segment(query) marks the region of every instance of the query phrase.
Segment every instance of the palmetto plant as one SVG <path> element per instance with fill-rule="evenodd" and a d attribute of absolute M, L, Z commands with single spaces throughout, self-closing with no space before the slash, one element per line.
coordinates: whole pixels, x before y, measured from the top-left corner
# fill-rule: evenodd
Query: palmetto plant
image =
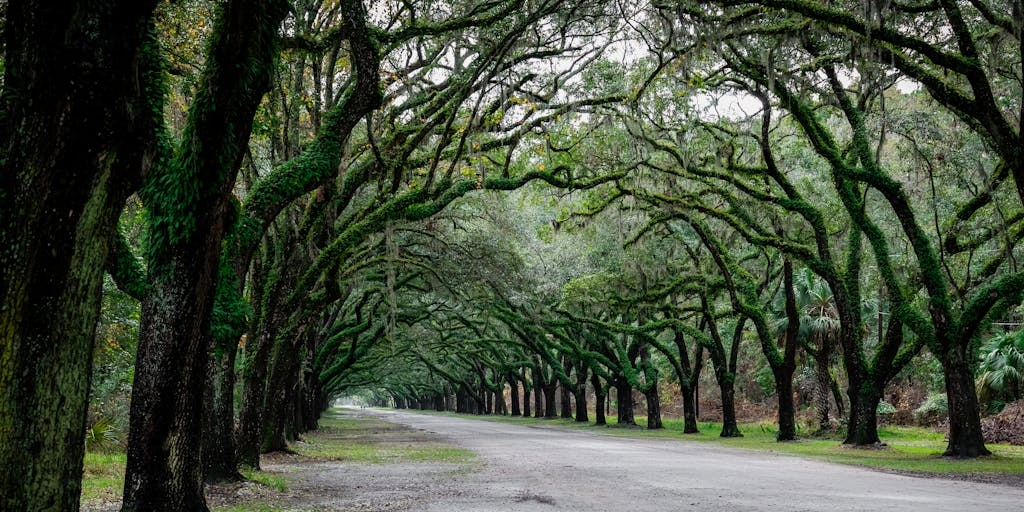
<path fill-rule="evenodd" d="M 109 418 L 105 417 L 101 417 L 86 429 L 85 441 L 87 450 L 93 452 L 101 452 L 113 450 L 118 447 L 120 436 L 118 431 Z"/>
<path fill-rule="evenodd" d="M 980 353 L 981 362 L 978 369 L 977 386 L 979 398 L 983 403 L 987 403 L 990 410 L 995 412 L 1001 409 L 1005 404 L 1021 398 L 1021 394 L 1024 389 L 1022 385 L 1022 375 L 1024 375 L 1024 329 L 994 337 L 982 346 Z"/>

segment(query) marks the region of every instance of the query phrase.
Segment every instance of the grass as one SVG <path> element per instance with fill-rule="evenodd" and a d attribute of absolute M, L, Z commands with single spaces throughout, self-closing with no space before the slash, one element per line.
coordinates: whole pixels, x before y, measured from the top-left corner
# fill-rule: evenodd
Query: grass
<path fill-rule="evenodd" d="M 126 458 L 126 453 L 86 453 L 84 464 L 84 471 L 82 483 L 82 501 L 117 501 L 122 497 Z"/>
<path fill-rule="evenodd" d="M 442 442 L 434 441 L 425 434 L 371 418 L 354 418 L 345 416 L 335 411 L 329 411 L 321 421 L 319 430 L 307 434 L 304 440 L 291 446 L 296 453 L 315 459 L 326 459 L 359 464 L 414 463 L 471 463 L 476 457 L 472 452 Z M 119 502 L 122 494 L 126 459 L 125 453 L 86 453 L 82 502 L 91 504 Z M 288 478 L 278 473 L 243 470 L 244 478 L 280 493 L 288 491 Z M 211 508 L 217 512 L 266 512 L 283 510 L 282 505 L 270 500 L 253 500 L 230 505 Z"/>
<path fill-rule="evenodd" d="M 304 442 L 295 444 L 292 448 L 301 455 L 309 457 L 357 463 L 381 464 L 392 463 L 465 463 L 475 459 L 473 452 L 444 443 L 430 440 L 420 432 L 411 432 L 401 427 L 379 420 L 365 417 L 359 418 L 346 417 L 336 411 L 329 411 L 321 420 L 319 429 L 306 435 Z"/>
<path fill-rule="evenodd" d="M 242 470 L 242 475 L 248 480 L 280 492 L 286 491 L 288 487 L 287 479 L 283 476 L 254 470 L 250 468 L 246 468 Z"/>

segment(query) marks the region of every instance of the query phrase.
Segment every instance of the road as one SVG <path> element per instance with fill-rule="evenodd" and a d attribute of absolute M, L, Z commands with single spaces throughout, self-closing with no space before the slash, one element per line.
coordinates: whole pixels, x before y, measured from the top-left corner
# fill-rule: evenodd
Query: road
<path fill-rule="evenodd" d="M 748 452 L 681 440 L 620 438 L 581 431 L 390 411 L 367 412 L 390 422 L 430 432 L 478 454 L 482 462 L 477 469 L 450 478 L 451 482 L 419 494 L 415 509 L 431 512 L 556 511 L 820 511 L 1004 511 L 1024 509 L 1024 490 L 1009 486 L 902 476 L 782 455 Z M 437 481 L 446 478 L 441 474 L 430 477 Z"/>

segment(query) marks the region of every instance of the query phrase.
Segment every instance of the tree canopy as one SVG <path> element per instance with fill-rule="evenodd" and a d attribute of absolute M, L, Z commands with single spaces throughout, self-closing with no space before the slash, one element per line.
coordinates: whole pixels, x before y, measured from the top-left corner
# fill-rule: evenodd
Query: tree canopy
<path fill-rule="evenodd" d="M 86 426 L 120 424 L 128 458 L 123 510 L 206 510 L 203 481 L 240 478 L 239 465 L 259 467 L 260 454 L 288 448 L 337 397 L 352 396 L 380 404 L 482 413 L 573 417 L 602 424 L 613 403 L 619 423 L 635 423 L 634 404 L 642 401 L 647 428 L 660 428 L 665 396 L 678 397 L 687 433 L 696 431 L 702 377 L 715 386 L 724 437 L 740 435 L 735 402 L 749 380 L 773 398 L 780 442 L 797 438 L 795 383 L 802 371 L 812 372 L 818 429 L 831 429 L 830 409 L 843 418 L 847 445 L 878 444 L 878 409 L 895 380 L 926 364 L 941 368 L 941 380 L 929 388 L 947 397 L 951 457 L 986 455 L 980 416 L 1020 394 L 1020 306 L 1024 298 L 1024 156 L 1021 136 L 1024 9 L 1019 0 L 904 2 L 672 0 L 630 4 L 584 0 L 416 0 L 365 4 L 359 0 L 306 0 L 121 2 L 110 0 L 63 8 L 38 2 L 0 2 L 3 18 L 0 213 L 0 467 L 0 509 L 77 510 Z M 108 405 L 115 394 L 130 398 L 130 411 Z"/>

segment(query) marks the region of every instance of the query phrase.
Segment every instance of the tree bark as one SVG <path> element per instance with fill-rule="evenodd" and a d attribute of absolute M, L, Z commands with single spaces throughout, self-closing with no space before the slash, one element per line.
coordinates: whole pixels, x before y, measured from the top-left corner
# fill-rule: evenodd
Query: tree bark
<path fill-rule="evenodd" d="M 831 343 L 827 335 L 823 335 L 819 341 L 819 345 L 814 355 L 815 365 L 815 380 L 814 399 L 818 430 L 825 433 L 832 428 L 829 415 L 831 388 L 832 381 L 830 373 Z"/>
<path fill-rule="evenodd" d="M 553 377 L 544 385 L 544 393 L 545 411 L 544 418 L 549 419 L 557 418 L 556 398 L 556 394 L 558 387 L 558 380 Z"/>
<path fill-rule="evenodd" d="M 698 433 L 697 418 L 698 414 L 697 405 L 697 384 L 703 364 L 703 346 L 696 342 L 695 354 L 692 364 L 685 342 L 685 335 L 680 329 L 674 332 L 674 339 L 679 355 L 679 373 L 678 378 L 682 400 L 684 423 L 683 433 Z"/>
<path fill-rule="evenodd" d="M 588 368 L 584 361 L 580 361 L 576 366 L 576 381 L 573 391 L 575 403 L 575 421 L 582 423 L 589 422 L 586 392 L 587 394 L 587 382 Z"/>
<path fill-rule="evenodd" d="M 203 467 L 201 458 L 203 399 L 207 351 L 203 332 L 209 329 L 217 262 L 223 227 L 216 214 L 217 208 L 211 206 L 201 225 L 205 227 L 203 235 L 193 246 L 179 248 L 170 255 L 170 260 L 151 271 L 151 290 L 143 304 L 131 407 L 131 420 L 123 511 L 207 510 L 203 490 Z"/>
<path fill-rule="evenodd" d="M 607 424 L 605 413 L 605 406 L 607 398 L 607 392 L 601 381 L 600 376 L 595 372 L 593 372 L 591 378 L 591 385 L 595 394 L 595 426 L 603 426 Z"/>
<path fill-rule="evenodd" d="M 739 431 L 735 409 L 735 389 L 734 384 L 735 374 L 729 373 L 724 378 L 719 380 L 722 406 L 722 419 L 723 423 L 720 437 L 742 437 L 742 433 Z"/>
<path fill-rule="evenodd" d="M 793 267 L 791 260 L 786 256 L 783 263 L 783 282 L 785 301 L 785 310 L 787 321 L 784 340 L 785 344 L 782 365 L 773 369 L 778 400 L 778 441 L 790 441 L 796 439 L 796 432 L 795 409 L 793 401 L 793 377 L 796 367 L 796 352 L 800 327 L 800 316 L 798 308 L 794 284 Z"/>
<path fill-rule="evenodd" d="M 259 335 L 249 339 L 245 348 L 245 363 L 243 367 L 243 391 L 238 430 L 236 434 L 237 456 L 239 464 L 255 469 L 260 469 L 260 450 L 263 428 L 263 405 L 266 393 L 267 364 L 273 343 L 271 332 L 261 331 Z M 405 404 L 395 404 L 403 409 Z M 282 315 L 277 310 L 274 315 Z"/>
<path fill-rule="evenodd" d="M 203 430 L 203 461 L 205 466 L 204 479 L 209 482 L 226 481 L 236 481 L 242 478 L 237 466 L 234 424 L 234 414 L 233 399 L 235 383 L 235 375 L 234 368 L 237 349 L 229 349 L 213 355 L 213 364 L 210 369 L 207 394 L 210 398 L 209 408 L 204 416 L 207 421 Z"/>
<path fill-rule="evenodd" d="M 621 375 L 616 377 L 615 381 L 617 404 L 617 422 L 621 425 L 636 425 L 634 414 L 634 406 L 632 394 L 632 389 L 626 377 Z"/>
<path fill-rule="evenodd" d="M 289 7 L 284 0 L 232 1 L 223 5 L 216 16 L 206 68 L 190 112 L 177 158 L 148 178 L 143 197 L 151 213 L 149 279 L 151 287 L 143 303 L 132 404 L 123 511 L 207 510 L 203 490 L 203 468 L 200 455 L 203 395 L 215 289 L 218 279 L 222 242 L 234 218 L 232 190 L 256 109 L 271 84 L 279 26 Z"/>
<path fill-rule="evenodd" d="M 560 396 L 560 417 L 563 419 L 572 419 L 572 414 L 573 410 L 571 401 L 572 399 L 572 390 L 564 384 L 560 386 L 561 391 Z"/>
<path fill-rule="evenodd" d="M 526 368 L 523 368 L 522 373 L 523 377 L 522 381 L 523 389 L 523 408 L 522 415 L 527 418 L 531 416 L 531 391 L 532 387 L 530 382 L 527 380 L 527 376 Z"/>
<path fill-rule="evenodd" d="M 948 403 L 949 432 L 947 448 L 944 455 L 954 457 L 975 457 L 992 454 L 984 445 L 984 437 L 980 427 L 980 408 L 970 366 L 961 348 L 956 346 L 947 351 L 942 359 Z"/>
<path fill-rule="evenodd" d="M 519 388 L 519 382 L 513 375 L 509 374 L 507 378 L 510 390 L 511 412 L 511 416 L 523 416 L 520 403 Z"/>
<path fill-rule="evenodd" d="M 843 444 L 862 446 L 874 445 L 880 442 L 877 427 L 877 409 L 882 393 L 867 379 L 854 372 L 850 372 L 848 395 L 850 399 L 850 405 L 848 431 Z"/>
<path fill-rule="evenodd" d="M 544 377 L 542 371 L 538 368 L 539 364 L 531 368 L 534 385 L 534 417 L 539 418 L 544 417 L 544 407 L 543 396 L 546 385 L 544 381 Z"/>
<path fill-rule="evenodd" d="M 645 343 L 640 351 L 641 364 L 646 383 L 643 391 L 647 405 L 648 422 L 647 427 L 650 430 L 663 429 L 663 425 L 661 416 L 659 391 L 658 384 L 658 372 L 652 365 L 650 358 L 649 348 Z"/>
<path fill-rule="evenodd" d="M 103 275 L 120 212 L 152 156 L 155 119 L 150 118 L 154 70 L 145 68 L 154 61 L 147 49 L 155 0 L 81 3 L 13 2 L 6 3 L 4 67 L 0 123 L 0 286 L 0 474 L 0 511 L 74 511 L 79 509 L 86 418 L 95 329 L 100 309 Z"/>

